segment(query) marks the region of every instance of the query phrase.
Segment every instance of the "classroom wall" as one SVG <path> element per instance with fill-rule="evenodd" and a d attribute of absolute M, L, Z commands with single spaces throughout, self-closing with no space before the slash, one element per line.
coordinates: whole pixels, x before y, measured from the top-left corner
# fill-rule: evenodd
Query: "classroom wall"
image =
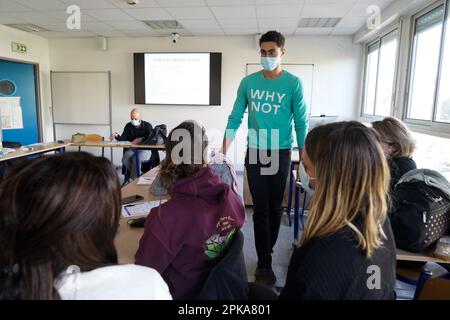
<path fill-rule="evenodd" d="M 50 109 L 49 108 L 51 104 L 50 85 L 50 75 L 49 48 L 48 39 L 43 38 L 32 34 L 0 25 L 0 59 L 9 59 L 23 62 L 38 63 L 40 72 L 40 97 L 43 131 L 43 141 L 49 141 L 53 140 L 52 118 Z M 11 51 L 11 42 L 17 42 L 27 45 L 29 51 L 25 54 L 15 53 Z"/>
<path fill-rule="evenodd" d="M 108 51 L 101 51 L 95 38 L 75 39 L 49 39 L 51 71 L 87 71 L 112 70 L 112 120 L 113 130 L 120 131 L 129 119 L 129 112 L 134 102 L 133 73 L 133 52 L 158 51 L 214 51 L 223 53 L 222 80 L 222 106 L 196 106 L 192 107 L 178 106 L 141 106 L 144 118 L 154 124 L 166 123 L 170 129 L 185 119 L 194 119 L 202 121 L 208 130 L 215 129 L 221 132 L 224 130 L 228 116 L 231 111 L 240 79 L 245 76 L 246 64 L 260 61 L 254 37 L 248 36 L 238 36 L 234 37 L 182 37 L 175 46 L 168 37 L 138 38 L 108 38 Z M 287 52 L 284 63 L 315 63 L 312 114 L 339 115 L 344 118 L 355 118 L 357 110 L 357 92 L 359 88 L 362 47 L 352 43 L 352 37 L 311 37 L 307 36 L 287 38 Z M 115 156 L 115 163 L 120 163 L 120 151 Z M 242 162 L 243 158 L 241 151 L 235 161 Z M 218 138 L 212 145 L 221 145 Z M 239 145 L 245 148 L 245 141 Z"/>

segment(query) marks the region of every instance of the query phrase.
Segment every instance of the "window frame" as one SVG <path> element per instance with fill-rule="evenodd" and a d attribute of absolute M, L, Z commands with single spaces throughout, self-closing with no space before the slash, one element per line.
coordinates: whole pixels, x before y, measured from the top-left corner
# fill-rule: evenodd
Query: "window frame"
<path fill-rule="evenodd" d="M 411 15 L 409 40 L 408 47 L 408 61 L 405 69 L 406 75 L 406 81 L 404 89 L 404 100 L 402 106 L 402 110 L 397 114 L 401 115 L 403 121 L 409 126 L 411 130 L 436 136 L 450 138 L 450 123 L 441 122 L 435 120 L 439 95 L 443 61 L 445 44 L 445 40 L 450 41 L 450 34 L 446 34 L 448 24 L 450 19 L 449 10 L 450 0 L 438 0 L 418 10 Z M 444 17 L 439 56 L 438 67 L 435 83 L 436 85 L 433 100 L 432 120 L 424 120 L 408 118 L 408 112 L 410 108 L 411 100 L 411 93 L 413 73 L 415 66 L 415 61 L 416 45 L 415 40 L 417 24 L 417 20 L 442 5 L 444 5 Z"/>
<path fill-rule="evenodd" d="M 384 118 L 386 116 L 380 116 L 375 114 L 378 85 L 378 79 L 380 68 L 380 59 L 382 44 L 382 40 L 393 32 L 397 32 L 397 50 L 394 74 L 391 106 L 390 111 L 390 115 L 392 115 L 394 111 L 397 99 L 400 61 L 401 41 L 402 27 L 402 23 L 399 21 L 385 28 L 376 36 L 372 38 L 364 44 L 363 61 L 363 76 L 361 97 L 359 115 L 363 121 L 376 121 Z M 365 114 L 365 107 L 367 92 L 366 88 L 368 74 L 369 52 L 370 47 L 377 43 L 379 43 L 377 67 L 377 79 L 375 89 L 375 97 L 374 114 Z"/>

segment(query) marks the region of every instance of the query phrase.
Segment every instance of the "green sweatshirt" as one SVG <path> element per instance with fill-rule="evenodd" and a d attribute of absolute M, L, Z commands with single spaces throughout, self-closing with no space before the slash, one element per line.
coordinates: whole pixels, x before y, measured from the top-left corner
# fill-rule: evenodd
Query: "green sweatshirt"
<path fill-rule="evenodd" d="M 228 119 L 228 123 L 226 128 L 225 137 L 235 139 L 236 132 L 242 122 L 244 112 L 248 107 L 248 125 L 249 131 L 248 138 L 248 147 L 254 149 L 291 149 L 293 141 L 292 133 L 294 124 L 297 139 L 298 147 L 302 148 L 304 145 L 308 128 L 308 113 L 303 94 L 303 87 L 300 79 L 294 75 L 284 70 L 281 76 L 276 79 L 266 79 L 261 71 L 252 74 L 244 78 L 241 82 L 237 93 L 237 97 L 232 111 Z"/>

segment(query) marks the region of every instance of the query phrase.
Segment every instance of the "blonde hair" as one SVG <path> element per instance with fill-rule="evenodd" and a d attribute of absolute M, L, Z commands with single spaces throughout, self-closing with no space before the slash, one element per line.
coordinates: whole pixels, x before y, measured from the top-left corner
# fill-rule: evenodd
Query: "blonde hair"
<path fill-rule="evenodd" d="M 316 183 L 314 196 L 312 200 L 310 213 L 305 230 L 300 241 L 302 245 L 306 243 L 313 238 L 327 236 L 335 233 L 347 226 L 354 232 L 360 248 L 364 251 L 366 256 L 370 257 L 375 249 L 381 246 L 384 235 L 382 228 L 387 216 L 387 201 L 390 177 L 388 165 L 375 131 L 356 121 L 334 123 L 315 128 L 307 136 L 305 147 L 306 151 L 314 166 Z M 357 217 L 361 219 L 363 229 L 359 230 L 354 223 Z"/>
<path fill-rule="evenodd" d="M 416 145 L 415 141 L 407 127 L 404 124 L 404 123 L 397 119 L 392 117 L 387 117 L 380 121 L 376 121 L 372 123 L 373 128 L 376 130 L 380 137 L 381 141 L 391 147 L 392 151 L 389 157 L 411 157 L 414 152 Z"/>

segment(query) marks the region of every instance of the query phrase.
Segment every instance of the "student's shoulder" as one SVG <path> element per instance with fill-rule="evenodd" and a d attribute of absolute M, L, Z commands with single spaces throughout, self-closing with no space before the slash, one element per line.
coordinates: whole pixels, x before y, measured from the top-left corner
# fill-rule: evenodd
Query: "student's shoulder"
<path fill-rule="evenodd" d="M 343 262 L 341 258 L 344 256 L 352 255 L 360 255 L 357 247 L 355 238 L 349 230 L 341 230 L 341 231 L 331 235 L 313 238 L 308 242 L 304 248 L 303 255 L 308 261 L 320 264 L 331 259 L 336 261 L 336 263 Z"/>
<path fill-rule="evenodd" d="M 137 294 L 148 295 L 153 295 L 155 299 L 170 299 L 170 296 L 167 285 L 160 275 L 155 269 L 143 266 L 132 264 L 126 264 L 124 265 L 117 265 L 100 268 L 93 271 L 93 276 L 102 276 L 106 279 L 110 278 L 111 280 L 115 282 L 118 288 L 134 288 Z"/>

